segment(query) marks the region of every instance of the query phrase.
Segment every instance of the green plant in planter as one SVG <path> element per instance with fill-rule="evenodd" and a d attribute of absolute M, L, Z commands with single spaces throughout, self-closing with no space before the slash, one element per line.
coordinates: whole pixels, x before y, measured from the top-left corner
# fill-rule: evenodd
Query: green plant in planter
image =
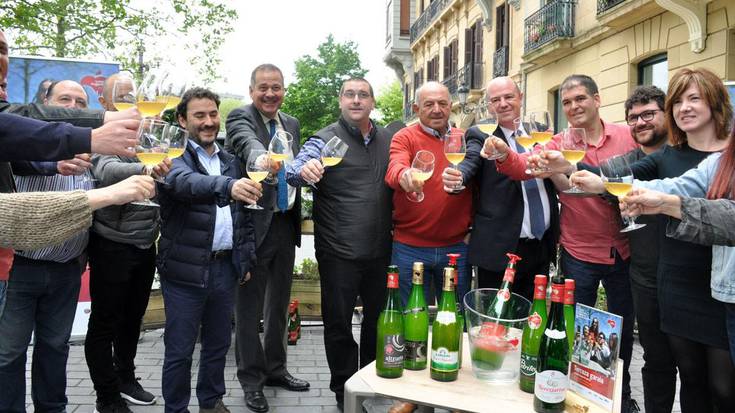
<path fill-rule="evenodd" d="M 319 280 L 319 275 L 318 264 L 313 260 L 309 258 L 306 258 L 302 260 L 301 264 L 296 265 L 294 269 L 294 279 L 301 280 Z"/>
<path fill-rule="evenodd" d="M 301 219 L 306 220 L 312 219 L 313 201 L 313 196 L 311 188 L 307 187 L 303 187 L 301 192 L 302 196 L 301 207 Z"/>

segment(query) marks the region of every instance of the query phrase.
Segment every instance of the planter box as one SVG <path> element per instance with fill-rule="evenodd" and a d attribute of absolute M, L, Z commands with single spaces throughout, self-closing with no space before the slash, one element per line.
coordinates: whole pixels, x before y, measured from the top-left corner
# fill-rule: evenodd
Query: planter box
<path fill-rule="evenodd" d="M 306 219 L 301 221 L 301 228 L 302 234 L 307 235 L 313 235 L 314 231 L 314 221 L 310 219 Z"/>
<path fill-rule="evenodd" d="M 321 318 L 321 292 L 319 280 L 293 280 L 291 288 L 291 299 L 299 299 L 299 313 L 302 317 Z"/>

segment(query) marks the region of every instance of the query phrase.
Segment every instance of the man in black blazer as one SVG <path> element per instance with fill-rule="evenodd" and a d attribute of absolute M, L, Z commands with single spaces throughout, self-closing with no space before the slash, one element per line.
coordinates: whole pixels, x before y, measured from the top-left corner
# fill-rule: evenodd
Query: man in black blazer
<path fill-rule="evenodd" d="M 286 368 L 286 336 L 287 314 L 295 255 L 295 246 L 300 246 L 300 222 L 301 198 L 299 189 L 287 185 L 284 174 L 285 168 L 273 172 L 279 182 L 270 184 L 264 181 L 262 198 L 257 202 L 263 209 L 254 211 L 257 265 L 252 273 L 252 278 L 238 288 L 236 311 L 236 343 L 237 375 L 245 394 L 247 406 L 255 412 L 267 412 L 269 407 L 262 391 L 264 384 L 283 387 L 295 391 L 309 390 L 309 383 L 291 376 Z M 280 131 L 286 131 L 293 136 L 291 159 L 299 152 L 300 125 L 297 119 L 279 111 L 285 93 L 282 71 L 272 64 L 264 64 L 255 68 L 251 75 L 250 93 L 253 103 L 234 110 L 229 114 L 226 124 L 226 148 L 238 157 L 244 166 L 251 151 L 255 149 L 267 149 L 272 137 Z M 259 315 L 262 311 L 264 318 L 264 339 L 262 344 L 258 334 Z"/>
<path fill-rule="evenodd" d="M 448 168 L 443 173 L 445 189 L 449 191 L 464 182 L 469 182 L 474 178 L 478 192 L 475 202 L 475 212 L 468 253 L 469 263 L 478 267 L 478 286 L 482 288 L 499 288 L 507 261 L 506 253 L 511 252 L 523 257 L 518 264 L 513 290 L 532 301 L 534 274 L 548 274 L 550 263 L 556 258 L 556 246 L 559 236 L 558 202 L 556 192 L 550 179 L 534 179 L 531 184 L 525 184 L 511 179 L 497 171 L 494 160 L 487 159 L 487 155 L 482 153 L 485 140 L 493 138 L 473 127 L 466 132 L 467 153 L 464 161 L 458 166 L 459 170 Z M 489 106 L 498 116 L 498 126 L 493 135 L 501 139 L 515 150 L 523 151 L 522 147 L 516 145 L 514 119 L 520 118 L 522 95 L 516 83 L 508 77 L 494 78 L 488 85 L 486 94 Z"/>

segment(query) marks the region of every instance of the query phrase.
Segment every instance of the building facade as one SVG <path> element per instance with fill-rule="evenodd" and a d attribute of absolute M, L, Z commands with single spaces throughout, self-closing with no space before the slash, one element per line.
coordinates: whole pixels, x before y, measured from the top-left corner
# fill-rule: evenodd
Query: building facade
<path fill-rule="evenodd" d="M 412 101 L 415 89 L 426 80 L 441 80 L 454 92 L 453 120 L 460 126 L 469 126 L 474 120 L 473 113 L 465 114 L 455 90 L 464 83 L 469 89 L 468 107 L 482 97 L 482 89 L 492 77 L 508 74 L 519 83 L 524 93 L 525 111 L 549 110 L 558 131 L 567 125 L 559 103 L 558 88 L 565 77 L 574 73 L 587 74 L 596 80 L 600 88 L 602 118 L 618 123 L 624 120 L 623 103 L 632 89 L 641 84 L 654 84 L 665 89 L 670 75 L 682 67 L 707 67 L 727 82 L 735 80 L 735 0 L 412 0 L 408 5 L 412 11 L 409 38 L 410 62 L 400 78 L 403 84 L 406 107 Z"/>

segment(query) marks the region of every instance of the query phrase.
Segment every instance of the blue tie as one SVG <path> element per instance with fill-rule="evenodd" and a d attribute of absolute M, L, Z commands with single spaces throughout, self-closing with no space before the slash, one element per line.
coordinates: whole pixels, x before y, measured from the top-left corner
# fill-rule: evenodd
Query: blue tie
<path fill-rule="evenodd" d="M 545 224 L 543 207 L 538 186 L 536 179 L 531 179 L 523 181 L 523 182 L 529 207 L 530 220 L 531 226 L 531 232 L 534 238 L 541 240 L 545 231 Z M 526 149 L 515 141 L 515 145 L 518 153 L 524 153 Z"/>
<path fill-rule="evenodd" d="M 285 173 L 285 167 L 282 166 L 277 175 L 278 180 L 277 189 L 277 206 L 280 211 L 286 211 L 288 207 L 288 191 Z M 269 130 L 271 139 L 275 136 L 276 132 L 276 121 L 272 118 L 269 122 Z"/>

